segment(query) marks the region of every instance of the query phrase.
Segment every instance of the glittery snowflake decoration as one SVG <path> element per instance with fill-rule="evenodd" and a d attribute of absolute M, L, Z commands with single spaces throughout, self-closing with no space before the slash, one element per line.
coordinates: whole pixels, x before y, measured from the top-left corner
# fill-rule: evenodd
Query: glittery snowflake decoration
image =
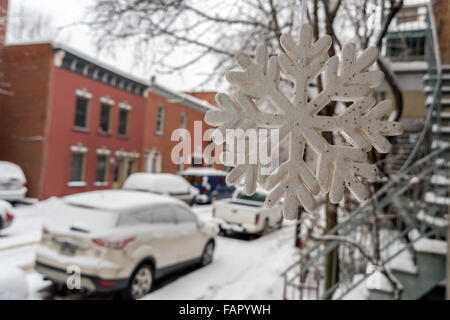
<path fill-rule="evenodd" d="M 392 111 L 392 102 L 387 100 L 377 104 L 372 95 L 374 88 L 381 84 L 385 76 L 381 71 L 369 70 L 378 57 L 378 49 L 369 47 L 358 56 L 356 45 L 351 43 L 344 46 L 341 57 L 327 55 L 332 43 L 331 37 L 327 35 L 313 43 L 312 27 L 308 23 L 301 27 L 299 44 L 286 34 L 281 37 L 281 44 L 285 52 L 269 58 L 266 46 L 258 46 L 255 61 L 241 51 L 235 58 L 244 71 L 232 71 L 227 76 L 228 81 L 239 89 L 233 96 L 218 94 L 216 98 L 219 109 L 208 111 L 205 117 L 207 123 L 218 128 L 224 138 L 226 129 L 237 129 L 262 128 L 279 129 L 279 140 L 289 143 L 289 158 L 263 178 L 260 164 L 237 164 L 227 176 L 227 183 L 234 184 L 244 181 L 244 192 L 250 195 L 255 192 L 258 180 L 270 192 L 266 199 L 265 206 L 272 207 L 284 197 L 283 212 L 286 219 L 296 219 L 299 205 L 309 212 L 315 208 L 315 198 L 321 191 L 329 194 L 329 200 L 336 204 L 343 199 L 345 188 L 349 189 L 359 202 L 367 199 L 368 191 L 360 178 L 375 179 L 378 173 L 377 167 L 367 162 L 367 152 L 373 147 L 380 153 L 390 152 L 391 145 L 385 137 L 399 135 L 404 131 L 400 123 L 381 119 Z M 318 113 L 333 101 L 346 102 L 346 110 L 337 116 L 323 116 Z M 306 144 L 318 155 L 315 174 L 304 160 L 304 155 Z M 339 132 L 346 141 L 347 145 L 330 145 L 321 132 Z M 281 72 L 293 85 L 292 98 L 286 96 L 279 88 Z M 323 72 L 324 88 L 312 98 L 309 93 L 308 88 Z M 278 110 L 274 113 L 261 110 L 255 102 L 265 99 Z M 224 139 L 215 143 L 228 142 Z"/>

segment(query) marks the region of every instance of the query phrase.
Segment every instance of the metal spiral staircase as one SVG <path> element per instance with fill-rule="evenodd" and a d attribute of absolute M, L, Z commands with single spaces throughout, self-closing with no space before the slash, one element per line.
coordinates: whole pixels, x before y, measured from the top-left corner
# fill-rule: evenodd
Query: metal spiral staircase
<path fill-rule="evenodd" d="M 441 66 L 439 52 L 438 42 L 432 9 L 430 3 L 427 8 L 426 53 L 428 71 L 424 79 L 424 89 L 426 94 L 427 116 L 425 125 L 411 153 L 398 171 L 387 179 L 383 186 L 374 193 L 373 197 L 348 214 L 327 235 L 343 237 L 354 240 L 366 249 L 379 255 L 379 259 L 397 282 L 396 287 L 375 267 L 353 247 L 345 245 L 342 241 L 315 242 L 312 247 L 302 250 L 299 260 L 281 273 L 284 280 L 284 299 L 301 299 L 305 297 L 305 290 L 314 292 L 312 298 L 353 299 L 418 299 L 432 296 L 433 292 L 445 289 L 446 270 L 447 234 L 447 217 L 449 205 L 450 117 L 450 66 Z M 325 260 L 331 252 L 338 255 L 334 267 L 339 277 L 331 288 L 325 290 L 321 276 Z M 370 227 L 368 236 L 363 233 L 374 217 L 373 212 L 386 217 L 376 235 Z M 393 289 L 398 289 L 402 292 L 398 298 L 394 293 L 399 292 Z"/>

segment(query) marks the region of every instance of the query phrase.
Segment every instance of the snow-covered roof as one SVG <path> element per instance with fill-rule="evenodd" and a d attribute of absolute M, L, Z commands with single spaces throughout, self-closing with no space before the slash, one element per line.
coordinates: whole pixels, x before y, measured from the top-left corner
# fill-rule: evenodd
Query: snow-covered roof
<path fill-rule="evenodd" d="M 148 85 L 148 81 L 144 79 L 128 73 L 118 68 L 111 65 L 107 64 L 100 60 L 84 53 L 74 48 L 62 43 L 54 41 L 48 40 L 41 41 L 37 41 L 17 42 L 7 42 L 5 46 L 18 46 L 35 45 L 46 44 L 50 45 L 55 49 L 60 49 L 71 53 L 94 64 L 111 71 L 131 80 L 138 82 L 144 85 Z"/>
<path fill-rule="evenodd" d="M 51 45 L 55 51 L 62 50 L 79 59 L 101 68 L 117 76 L 125 78 L 127 80 L 134 82 L 144 89 L 139 90 L 139 94 L 144 94 L 146 89 L 158 95 L 162 96 L 171 101 L 183 104 L 191 108 L 205 112 L 215 107 L 206 101 L 184 93 L 176 91 L 157 83 L 135 76 L 106 63 L 98 59 L 88 55 L 78 50 L 61 43 L 53 41 L 36 41 L 32 42 L 8 42 L 6 46 L 21 46 L 46 44 Z"/>
<path fill-rule="evenodd" d="M 182 175 L 203 176 L 226 176 L 227 172 L 226 171 L 218 170 L 214 168 L 198 167 L 191 167 L 179 173 Z"/>
<path fill-rule="evenodd" d="M 108 211 L 125 211 L 138 209 L 147 206 L 169 203 L 178 203 L 177 199 L 172 198 L 165 196 L 134 191 L 126 190 L 105 190 L 103 191 L 95 191 L 76 194 L 64 197 L 63 199 L 66 203 L 79 206 L 83 206 Z"/>
<path fill-rule="evenodd" d="M 167 98 L 170 102 L 183 104 L 187 106 L 200 111 L 205 112 L 211 109 L 214 109 L 214 107 L 206 101 L 187 94 L 175 91 L 167 87 L 157 83 L 152 82 L 147 90 L 148 90 L 156 94 Z"/>

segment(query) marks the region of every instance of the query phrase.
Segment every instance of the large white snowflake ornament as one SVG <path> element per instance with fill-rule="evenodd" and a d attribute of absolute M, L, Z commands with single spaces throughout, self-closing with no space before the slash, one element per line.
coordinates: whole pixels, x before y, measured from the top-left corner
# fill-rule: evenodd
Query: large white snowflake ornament
<path fill-rule="evenodd" d="M 227 177 L 227 183 L 235 184 L 243 179 L 245 187 L 244 192 L 250 195 L 255 192 L 258 180 L 270 192 L 266 199 L 266 206 L 271 207 L 284 197 L 283 210 L 286 219 L 296 219 L 299 204 L 307 211 L 312 211 L 315 206 L 315 198 L 320 192 L 329 193 L 329 198 L 332 203 L 337 203 L 342 200 L 345 188 L 349 189 L 360 202 L 368 198 L 368 191 L 359 177 L 370 179 L 376 178 L 378 172 L 376 166 L 367 162 L 367 153 L 373 146 L 379 153 L 388 153 L 392 146 L 384 136 L 399 135 L 404 131 L 400 123 L 380 119 L 390 113 L 392 108 L 392 101 L 383 101 L 377 104 L 372 96 L 373 90 L 384 80 L 384 74 L 380 71 L 368 71 L 378 57 L 378 50 L 370 47 L 357 56 L 356 44 L 349 43 L 344 48 L 340 60 L 338 56 L 328 57 L 328 51 L 332 43 L 331 37 L 326 35 L 313 43 L 312 27 L 308 24 L 301 26 L 299 43 L 295 43 L 289 35 L 282 35 L 281 42 L 284 52 L 277 56 L 269 57 L 266 47 L 262 46 L 257 48 L 255 62 L 243 52 L 238 53 L 236 58 L 243 71 L 232 71 L 227 76 L 227 81 L 238 87 L 238 92 L 232 97 L 225 94 L 218 94 L 216 98 L 219 109 L 208 111 L 205 117 L 207 123 L 218 128 L 224 138 L 227 129 L 271 128 L 279 129 L 280 142 L 288 138 L 289 150 L 289 158 L 264 178 L 260 175 L 261 164 L 236 164 Z M 352 103 L 343 113 L 334 117 L 324 116 L 317 114 L 332 101 Z M 324 131 L 340 132 L 349 145 L 330 145 L 322 135 Z M 280 71 L 293 83 L 293 97 L 289 98 L 279 89 Z M 318 155 L 315 174 L 303 159 L 306 144 Z M 324 89 L 313 97 L 309 96 L 308 87 L 324 71 Z M 278 109 L 276 113 L 263 112 L 255 103 L 255 99 L 265 99 Z"/>

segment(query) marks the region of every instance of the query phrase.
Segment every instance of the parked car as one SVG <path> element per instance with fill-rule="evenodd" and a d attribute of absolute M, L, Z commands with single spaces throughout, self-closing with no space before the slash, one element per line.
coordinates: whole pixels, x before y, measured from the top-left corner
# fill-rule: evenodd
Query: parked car
<path fill-rule="evenodd" d="M 195 199 L 199 191 L 192 187 L 184 178 L 177 175 L 164 173 L 155 174 L 153 173 L 134 173 L 127 178 L 124 183 L 122 189 L 127 190 L 131 190 L 149 192 L 156 194 L 167 195 L 178 199 L 191 205 L 195 203 Z"/>
<path fill-rule="evenodd" d="M 13 163 L 5 161 L 0 161 L 0 199 L 11 201 L 15 201 L 19 200 L 24 199 L 27 192 L 26 179 L 24 174 L 21 168 L 17 165 Z"/>
<path fill-rule="evenodd" d="M 3 200 L 0 200 L 0 230 L 4 229 L 10 226 L 14 220 L 13 209 L 12 205 L 8 202 Z"/>
<path fill-rule="evenodd" d="M 199 194 L 196 198 L 196 203 L 211 203 L 219 199 L 230 198 L 236 189 L 235 187 L 226 185 L 225 179 L 227 172 L 212 168 L 198 167 L 191 167 L 179 174 L 186 179 L 190 184 L 199 190 Z"/>
<path fill-rule="evenodd" d="M 59 213 L 44 224 L 42 239 L 38 247 L 36 257 L 36 270 L 50 280 L 64 285 L 69 277 L 68 268 L 75 266 L 80 269 L 81 279 L 81 287 L 90 291 L 102 292 L 121 291 L 127 298 L 138 299 L 150 292 L 154 279 L 191 264 L 206 265 L 212 263 L 217 226 L 199 221 L 196 216 L 185 203 L 170 197 L 125 190 L 104 190 L 77 194 L 62 198 L 57 206 L 53 207 Z"/>
<path fill-rule="evenodd" d="M 245 195 L 241 188 L 236 190 L 231 199 L 221 200 L 214 203 L 213 214 L 214 219 L 219 226 L 220 231 L 226 233 L 233 232 L 262 235 L 265 234 L 272 228 L 281 228 L 283 219 L 281 205 L 277 204 L 272 208 L 268 208 L 264 207 L 264 202 L 268 193 L 264 190 L 258 189 L 254 195 L 250 196 Z"/>

